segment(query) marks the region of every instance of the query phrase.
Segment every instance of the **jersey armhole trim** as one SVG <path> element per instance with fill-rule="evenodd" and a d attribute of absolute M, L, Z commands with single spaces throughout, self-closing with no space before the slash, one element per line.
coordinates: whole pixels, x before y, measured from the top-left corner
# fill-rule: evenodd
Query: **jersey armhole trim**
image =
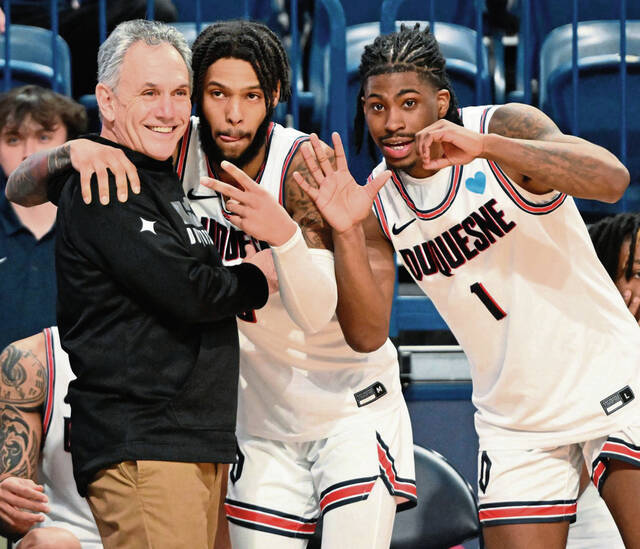
<path fill-rule="evenodd" d="M 50 427 L 51 421 L 53 415 L 54 401 L 55 375 L 55 345 L 53 331 L 49 328 L 45 328 L 43 332 L 45 337 L 46 365 L 47 377 L 45 399 L 43 403 L 42 425 L 43 429 L 41 446 L 44 445 L 47 434 Z"/>

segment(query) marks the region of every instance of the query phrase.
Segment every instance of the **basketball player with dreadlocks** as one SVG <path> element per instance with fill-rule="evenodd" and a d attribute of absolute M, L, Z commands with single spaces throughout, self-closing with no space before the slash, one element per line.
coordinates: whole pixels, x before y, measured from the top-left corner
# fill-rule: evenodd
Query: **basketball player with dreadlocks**
<path fill-rule="evenodd" d="M 293 180 L 292 173 L 306 169 L 300 146 L 308 140 L 306 134 L 271 123 L 273 109 L 289 96 L 289 67 L 282 44 L 265 25 L 243 21 L 218 22 L 203 31 L 193 46 L 194 97 L 199 117 L 195 118 L 177 150 L 176 167 L 195 212 L 209 232 L 227 266 L 243 260 L 247 242 L 263 249 L 266 244 L 250 237 L 256 226 L 271 223 L 270 208 L 284 206 L 300 228 L 286 245 L 272 248 L 281 291 L 260 311 L 247 313 L 239 324 L 241 356 L 237 435 L 239 444 L 238 459 L 230 474 L 226 506 L 234 548 L 280 547 L 285 548 L 305 547 L 318 519 L 323 515 L 323 547 L 388 548 L 396 506 L 411 506 L 416 499 L 411 428 L 400 385 L 396 351 L 387 337 L 364 353 L 353 351 L 344 339 L 336 313 L 337 296 L 330 231 L 313 204 Z M 242 187 L 242 191 L 220 181 L 207 184 L 231 197 L 229 201 L 198 182 L 204 174 Z M 128 173 L 127 166 L 108 168 L 118 175 Z M 392 283 L 395 269 L 391 265 L 384 276 Z M 86 160 L 102 153 L 96 149 Z"/>
<path fill-rule="evenodd" d="M 430 297 L 464 349 L 471 363 L 476 427 L 479 437 L 479 511 L 487 548 L 559 548 L 566 546 L 568 525 L 575 517 L 580 472 L 583 462 L 612 513 L 627 547 L 640 547 L 640 424 L 638 413 L 640 330 L 597 258 L 585 226 L 571 196 L 616 202 L 630 182 L 628 172 L 609 151 L 573 136 L 563 135 L 549 118 L 533 107 L 515 104 L 458 109 L 437 42 L 430 31 L 404 27 L 398 32 L 380 37 L 366 47 L 361 60 L 358 129 L 362 133 L 365 120 L 371 137 L 384 156 L 372 177 L 391 169 L 393 178 L 385 185 L 358 186 L 350 175 L 340 145 L 336 151 L 336 170 L 319 147 L 304 149 L 316 188 L 307 184 L 301 175 L 295 176 L 333 228 L 335 263 L 356 282 L 350 289 L 357 298 L 341 300 L 353 319 L 366 318 L 370 337 L 381 341 L 386 334 L 374 327 L 386 324 L 379 305 L 389 295 L 364 258 L 364 238 L 387 242 L 386 263 L 392 265 L 394 248 L 419 286 Z M 360 329 L 358 322 L 342 323 L 345 333 Z"/>

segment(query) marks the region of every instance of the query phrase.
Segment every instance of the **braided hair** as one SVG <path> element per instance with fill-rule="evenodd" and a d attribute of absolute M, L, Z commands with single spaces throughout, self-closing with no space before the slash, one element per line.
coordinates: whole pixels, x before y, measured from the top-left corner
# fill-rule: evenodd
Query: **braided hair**
<path fill-rule="evenodd" d="M 194 42 L 192 64 L 194 79 L 193 99 L 196 104 L 201 102 L 206 72 L 210 65 L 222 58 L 235 58 L 249 62 L 253 67 L 265 96 L 265 100 L 268 110 L 280 85 L 279 101 L 286 101 L 290 95 L 290 68 L 284 47 L 277 35 L 264 24 L 243 20 L 231 20 L 214 23 L 203 30 Z"/>
<path fill-rule="evenodd" d="M 630 236 L 629 251 L 629 256 L 624 273 L 627 280 L 631 278 L 638 232 L 640 228 L 640 213 L 623 213 L 611 217 L 607 217 L 590 226 L 589 232 L 597 254 L 612 280 L 616 281 L 620 254 L 624 239 Z"/>
<path fill-rule="evenodd" d="M 253 142 L 237 161 L 242 166 L 253 158 L 266 139 L 267 131 L 274 109 L 274 98 L 279 89 L 278 101 L 288 101 L 291 91 L 289 62 L 283 44 L 275 33 L 262 23 L 244 20 L 218 21 L 204 29 L 196 39 L 193 45 L 192 65 L 194 80 L 192 99 L 196 106 L 196 113 L 200 120 L 200 140 L 204 151 L 213 159 L 218 162 L 224 159 L 211 134 L 211 128 L 204 114 L 202 107 L 206 73 L 209 67 L 218 60 L 224 58 L 232 58 L 246 61 L 250 63 L 257 76 L 261 88 L 264 93 L 267 115 L 257 132 Z"/>
<path fill-rule="evenodd" d="M 427 26 L 422 30 L 417 22 L 413 28 L 409 28 L 402 24 L 399 31 L 377 37 L 372 44 L 365 47 L 359 68 L 359 75 L 361 87 L 356 99 L 356 116 L 354 121 L 356 148 L 360 150 L 364 140 L 365 118 L 361 103 L 361 98 L 364 94 L 364 87 L 368 78 L 376 75 L 400 72 L 415 72 L 438 89 L 445 89 L 449 91 L 450 97 L 449 108 L 444 118 L 457 124 L 462 125 L 458 112 L 457 101 L 445 68 L 446 63 L 434 35 Z M 373 151 L 374 143 L 369 136 L 369 150 Z"/>

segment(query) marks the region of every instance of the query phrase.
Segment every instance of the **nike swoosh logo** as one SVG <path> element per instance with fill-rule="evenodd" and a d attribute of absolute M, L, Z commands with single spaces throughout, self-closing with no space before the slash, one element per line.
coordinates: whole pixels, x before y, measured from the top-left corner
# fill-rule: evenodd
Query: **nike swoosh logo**
<path fill-rule="evenodd" d="M 5 257 L 1 258 L 0 259 L 0 264 L 6 261 L 7 259 L 6 255 Z"/>
<path fill-rule="evenodd" d="M 212 195 L 201 195 L 195 194 L 194 190 L 193 189 L 189 189 L 187 193 L 187 197 L 191 200 L 202 200 L 207 199 L 214 198 L 218 196 L 217 193 Z"/>
<path fill-rule="evenodd" d="M 399 227 L 396 227 L 395 222 L 392 227 L 392 232 L 395 236 L 399 234 L 410 225 L 417 220 L 417 218 L 413 218 L 404 224 Z"/>

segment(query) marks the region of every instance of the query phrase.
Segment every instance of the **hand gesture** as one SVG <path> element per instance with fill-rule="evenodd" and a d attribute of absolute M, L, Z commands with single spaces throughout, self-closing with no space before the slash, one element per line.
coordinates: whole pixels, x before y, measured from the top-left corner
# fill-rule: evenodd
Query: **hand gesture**
<path fill-rule="evenodd" d="M 292 237 L 296 229 L 296 224 L 283 207 L 263 188 L 249 177 L 244 171 L 227 161 L 222 161 L 221 168 L 225 171 L 237 182 L 240 189 L 215 179 L 204 177 L 200 180 L 201 184 L 220 193 L 229 199 L 226 204 L 226 208 L 231 214 L 229 218 L 232 223 L 247 234 L 259 240 L 265 241 L 272 246 L 282 245 Z"/>
<path fill-rule="evenodd" d="M 307 167 L 317 186 L 313 186 L 298 172 L 294 172 L 293 177 L 298 184 L 314 202 L 322 215 L 335 231 L 339 233 L 345 232 L 361 222 L 369 215 L 374 199 L 378 192 L 391 176 L 391 172 L 387 170 L 377 176 L 373 180 L 362 186 L 357 184 L 349 171 L 345 154 L 339 134 L 334 131 L 332 138 L 335 152 L 336 170 L 331 164 L 316 134 L 311 134 L 310 139 L 311 145 L 305 143 L 301 149 Z"/>
<path fill-rule="evenodd" d="M 13 531 L 17 533 L 24 533 L 36 524 L 44 521 L 44 516 L 40 513 L 48 513 L 50 509 L 47 504 L 49 499 L 44 493 L 44 488 L 29 479 L 10 476 L 0 482 L 0 521 Z"/>
<path fill-rule="evenodd" d="M 85 139 L 77 139 L 69 142 L 71 163 L 74 169 L 80 173 L 81 190 L 84 201 L 88 204 L 92 200 L 90 185 L 91 178 L 94 173 L 98 181 L 99 199 L 102 204 L 109 204 L 109 195 L 108 170 L 115 176 L 117 195 L 119 202 L 127 201 L 128 195 L 128 183 L 134 193 L 140 193 L 140 182 L 136 168 L 121 149 L 104 145 Z"/>
<path fill-rule="evenodd" d="M 472 131 L 444 119 L 441 119 L 416 133 L 415 137 L 416 147 L 423 161 L 422 165 L 424 169 L 437 170 L 453 165 L 467 164 L 482 154 L 483 150 L 483 135 Z M 434 142 L 441 145 L 442 155 L 438 158 L 431 158 L 431 146 Z"/>

